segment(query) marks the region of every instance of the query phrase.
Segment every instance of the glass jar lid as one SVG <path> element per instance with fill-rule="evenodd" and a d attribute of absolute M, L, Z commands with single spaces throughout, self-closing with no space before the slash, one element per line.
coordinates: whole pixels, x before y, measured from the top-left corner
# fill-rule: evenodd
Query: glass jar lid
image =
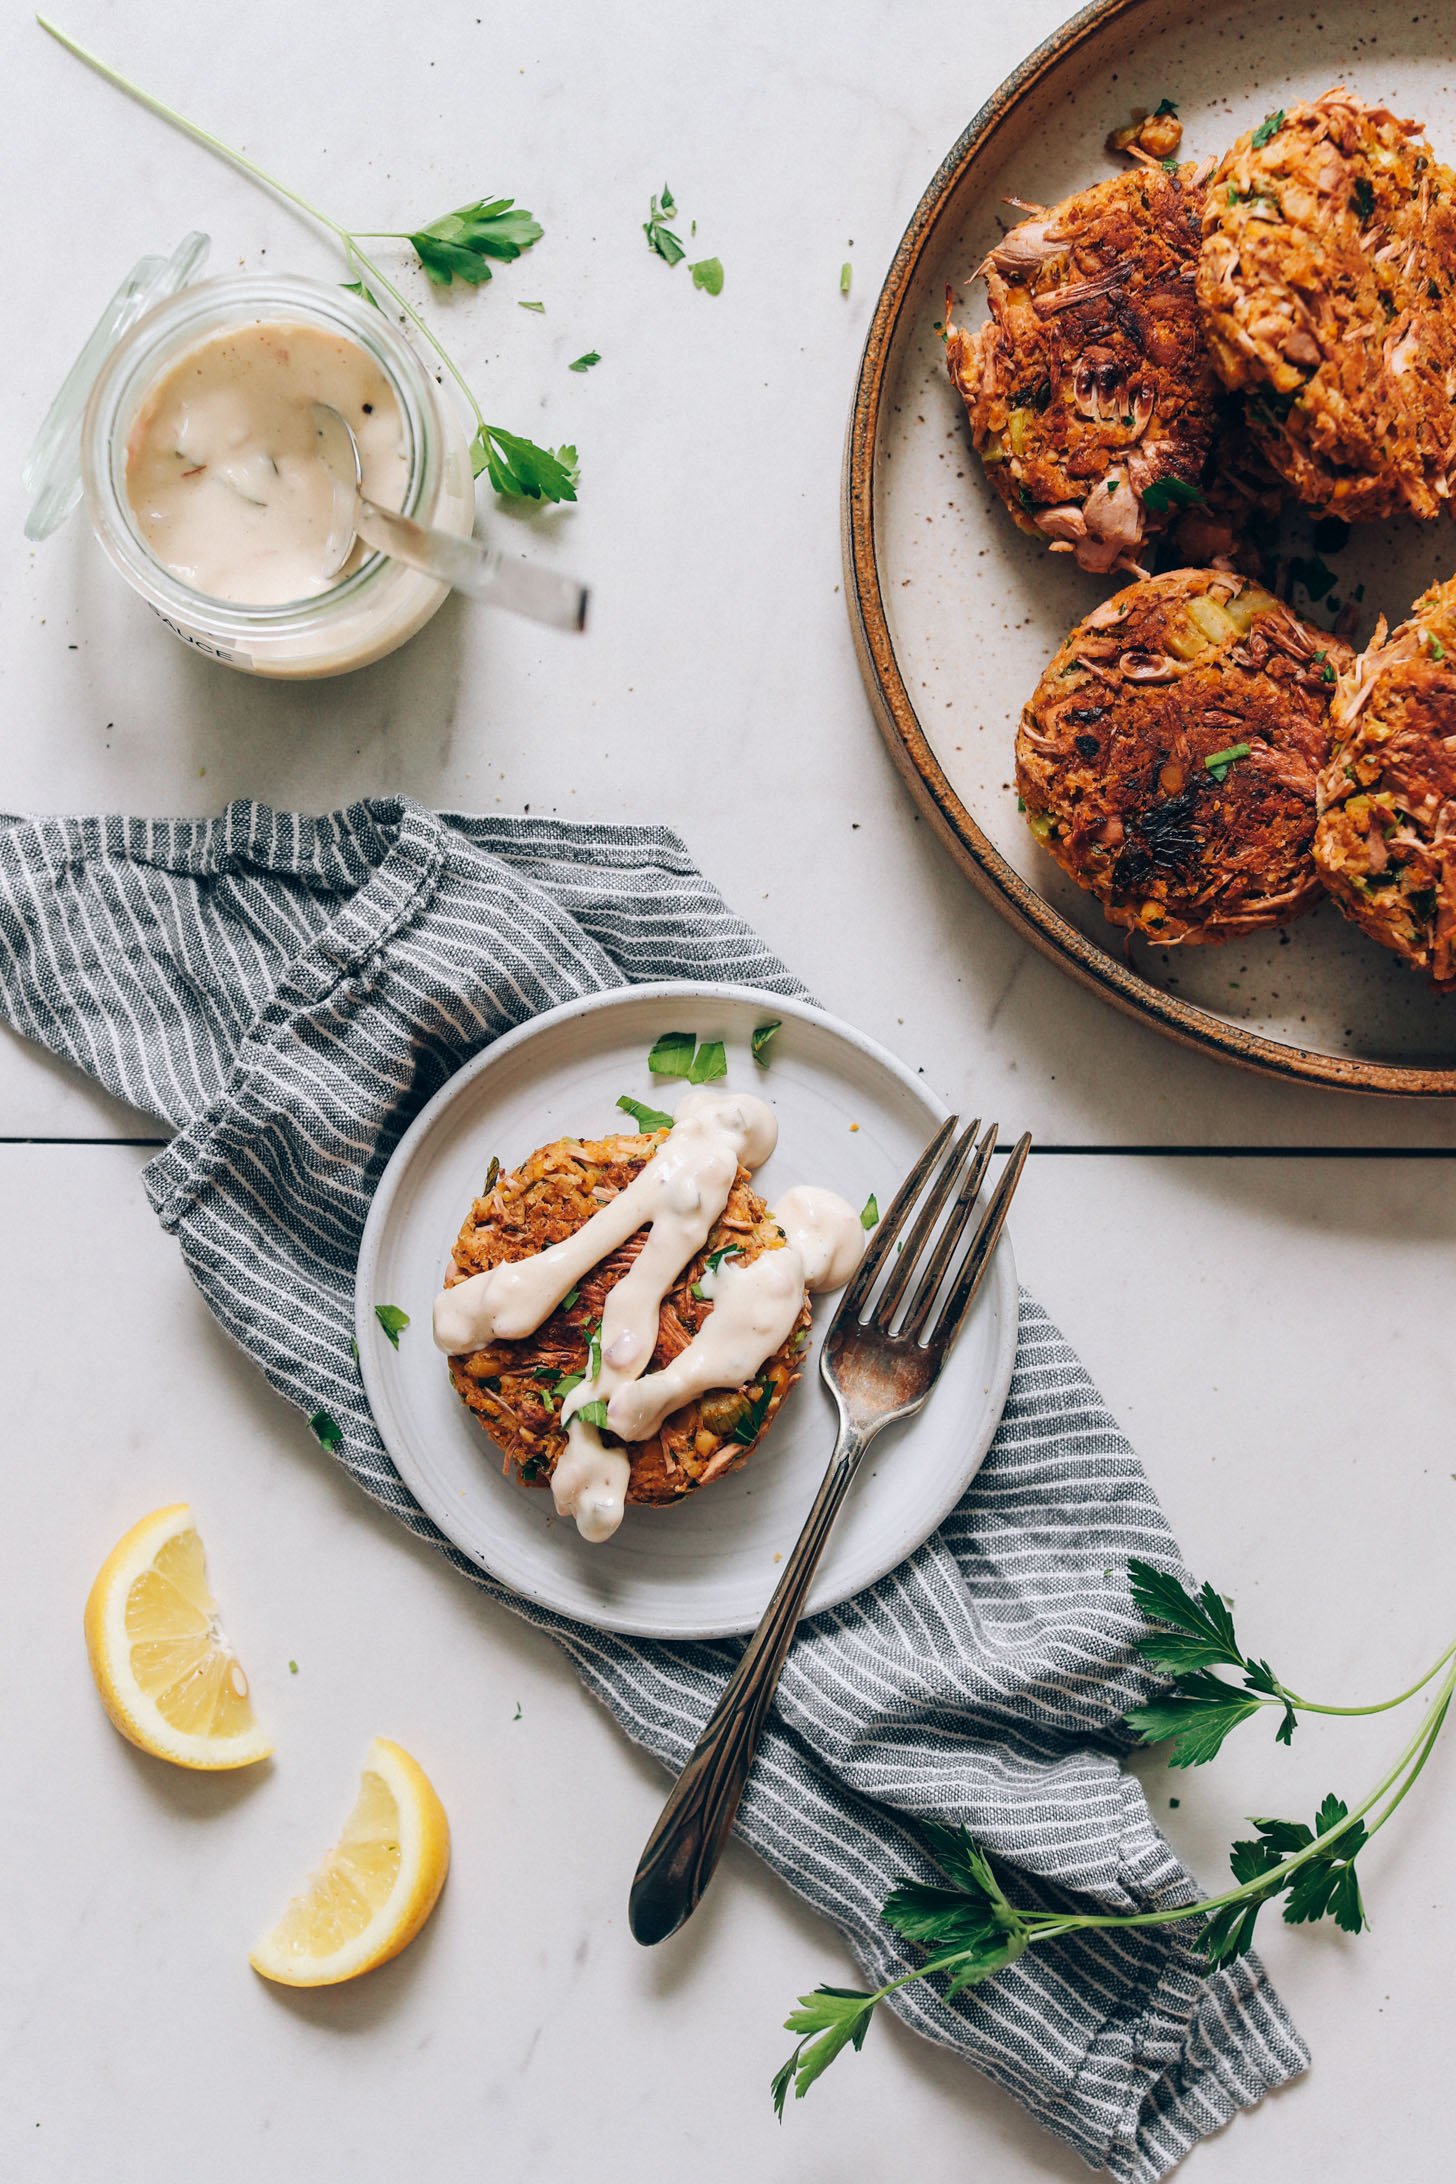
<path fill-rule="evenodd" d="M 22 481 L 32 501 L 25 527 L 27 537 L 39 541 L 51 535 L 65 520 L 82 497 L 80 434 L 83 415 L 100 368 L 120 340 L 145 313 L 186 286 L 207 257 L 210 237 L 194 230 L 184 236 L 169 258 L 153 254 L 140 259 L 116 290 L 95 325 L 42 422 L 22 469 Z"/>

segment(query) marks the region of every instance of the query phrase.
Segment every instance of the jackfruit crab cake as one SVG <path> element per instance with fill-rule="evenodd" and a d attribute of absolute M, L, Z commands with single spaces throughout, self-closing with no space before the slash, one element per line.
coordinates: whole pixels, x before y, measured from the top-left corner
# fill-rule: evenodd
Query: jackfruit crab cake
<path fill-rule="evenodd" d="M 1456 990 L 1456 583 L 1455 579 L 1434 587 L 1416 602 L 1409 619 L 1387 637 L 1382 622 L 1371 645 L 1340 677 L 1331 708 L 1334 748 L 1319 781 L 1319 810 L 1313 855 L 1323 880 L 1342 912 L 1376 941 L 1428 976 L 1440 991 Z"/>
<path fill-rule="evenodd" d="M 1070 875 L 1098 899 L 1111 922 L 1166 944 L 1215 942 L 1287 922 L 1310 906 L 1320 889 L 1312 858 L 1317 774 L 1330 748 L 1329 706 L 1349 647 L 1305 624 L 1268 592 L 1234 572 L 1184 569 L 1132 584 L 1087 616 L 1066 638 L 1024 711 L 1017 736 L 1017 784 L 1031 830 Z"/>
<path fill-rule="evenodd" d="M 946 354 L 950 377 L 966 404 L 973 442 L 1017 525 L 1096 572 L 1138 568 L 1146 537 L 1163 529 L 1180 508 L 1198 503 L 1215 426 L 1218 385 L 1201 331 L 1194 290 L 1203 196 L 1193 167 L 1144 166 L 1096 185 L 1012 228 L 979 268 L 986 280 L 990 318 L 972 334 L 951 325 L 947 306 Z"/>
<path fill-rule="evenodd" d="M 1335 88 L 1316 101 L 1278 112 L 1240 139 L 1218 166 L 1207 191 L 1196 289 L 1215 365 L 1226 385 L 1246 392 L 1248 421 L 1270 461 L 1302 503 L 1356 522 L 1407 511 L 1431 519 L 1449 498 L 1456 461 L 1456 174 L 1436 160 L 1416 124 Z"/>
<path fill-rule="evenodd" d="M 602 1260 L 533 1334 L 448 1357 L 452 1383 L 523 1485 L 546 1486 L 568 1441 L 561 1414 L 564 1397 L 590 1369 L 593 1334 L 601 1323 L 606 1296 L 632 1264 L 647 1238 L 645 1227 Z M 564 1139 L 542 1147 L 514 1172 L 493 1171 L 459 1233 L 445 1288 L 498 1265 L 528 1257 L 572 1235 L 633 1180 L 665 1140 L 666 1129 L 588 1141 Z M 707 1392 L 672 1412 L 651 1439 L 629 1445 L 628 1503 L 669 1505 L 744 1464 L 770 1428 L 798 1374 L 811 1320 L 807 1298 L 787 1338 L 746 1385 Z M 785 1237 L 740 1164 L 725 1205 L 702 1249 L 677 1274 L 660 1308 L 656 1345 L 646 1371 L 659 1372 L 680 1354 L 714 1311 L 712 1301 L 698 1293 L 712 1256 L 730 1254 L 739 1267 L 783 1246 Z M 623 1445 L 604 1431 L 607 1446 Z"/>

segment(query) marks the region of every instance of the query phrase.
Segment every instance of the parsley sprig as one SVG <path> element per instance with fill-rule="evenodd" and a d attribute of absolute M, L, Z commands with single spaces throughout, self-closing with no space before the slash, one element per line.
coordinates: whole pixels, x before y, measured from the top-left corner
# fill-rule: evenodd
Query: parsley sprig
<path fill-rule="evenodd" d="M 1430 1710 L 1391 1768 L 1354 1809 L 1331 1792 L 1311 1822 L 1256 1817 L 1252 1837 L 1235 1842 L 1229 1855 L 1234 1886 L 1196 1903 L 1134 1914 L 1085 1914 L 1012 1905 L 987 1854 L 964 1827 L 921 1823 L 920 1832 L 937 1877 L 899 1882 L 884 1902 L 883 1917 L 896 1934 L 926 1954 L 919 1964 L 872 1992 L 823 1986 L 800 1998 L 784 2024 L 798 2042 L 770 2084 L 774 2107 L 781 2120 L 790 2089 L 800 2099 L 846 2047 L 861 2048 L 879 2002 L 918 1979 L 941 1977 L 946 2000 L 994 1976 L 1028 1949 L 1076 1932 L 1158 1927 L 1200 1917 L 1204 1955 L 1210 1970 L 1248 1952 L 1262 1907 L 1281 1896 L 1285 1923 L 1299 1925 L 1330 1918 L 1346 1932 L 1357 1934 L 1368 1924 L 1356 1861 L 1412 1788 L 1442 1731 L 1456 1688 L 1456 1643 L 1410 1688 L 1376 1705 L 1340 1708 L 1305 1700 L 1286 1690 L 1266 1663 L 1243 1654 L 1227 1603 L 1206 1583 L 1196 1595 L 1146 1562 L 1133 1561 L 1128 1572 L 1135 1602 L 1154 1626 L 1136 1645 L 1145 1659 L 1172 1674 L 1173 1694 L 1132 1711 L 1127 1718 L 1147 1743 L 1174 1739 L 1172 1764 L 1202 1764 L 1213 1757 L 1231 1728 L 1267 1704 L 1282 1710 L 1278 1739 L 1288 1744 L 1298 1713 L 1369 1714 L 1399 1706 L 1440 1678 Z M 1231 1667 L 1245 1679 L 1241 1690 L 1213 1672 Z"/>
<path fill-rule="evenodd" d="M 353 279 L 345 285 L 375 304 L 385 294 L 436 355 L 459 388 L 477 421 L 470 449 L 474 476 L 485 472 L 494 490 L 504 497 L 561 502 L 575 501 L 578 478 L 577 455 L 572 445 L 551 450 L 488 422 L 470 385 L 435 333 L 362 245 L 387 231 L 352 231 L 262 167 L 111 66 L 41 15 L 38 25 L 104 79 L 327 229 L 340 244 Z M 507 199 L 479 200 L 415 232 L 398 231 L 415 249 L 431 280 L 442 286 L 457 276 L 477 284 L 491 276 L 484 259 L 516 257 L 542 232 L 533 217 Z"/>

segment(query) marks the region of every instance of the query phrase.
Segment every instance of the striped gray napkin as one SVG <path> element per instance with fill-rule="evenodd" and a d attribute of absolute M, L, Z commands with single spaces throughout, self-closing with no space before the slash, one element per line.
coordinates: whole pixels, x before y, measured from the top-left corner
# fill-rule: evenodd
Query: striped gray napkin
<path fill-rule="evenodd" d="M 556 1638 L 627 1733 L 675 1769 L 688 1755 L 736 1654 L 732 1642 L 666 1644 L 600 1634 L 545 1612 L 486 1578 L 441 1539 L 400 1482 L 375 1432 L 351 1353 L 354 1266 L 364 1217 L 386 1159 L 415 1111 L 465 1060 L 505 1030 L 566 999 L 647 979 L 733 980 L 793 995 L 804 991 L 662 830 L 439 815 L 403 799 L 370 801 L 321 820 L 238 802 L 216 820 L 0 819 L 0 1003 L 12 1023 L 177 1130 L 144 1173 L 148 1193 L 217 1319 L 300 1411 L 329 1410 L 344 1429 L 339 1458 L 361 1486 L 485 1591 Z M 922 1818 L 967 1825 L 1010 1871 L 1012 1898 L 1129 1912 L 1193 1900 L 1191 1884 L 1119 1761 L 1128 1741 L 1119 1717 L 1149 1689 L 1122 1567 L 1133 1553 L 1176 1567 L 1178 1553 L 1141 1468 L 1076 1358 L 1041 1311 L 1023 1297 L 1015 1381 L 993 1448 L 963 1502 L 921 1550 L 865 1593 L 803 1626 L 737 1823 L 743 1838 L 842 1933 L 875 1986 L 917 1961 L 878 1913 L 896 1879 L 933 1876 L 914 1826 Z M 891 2004 L 917 2031 L 965 2055 L 1087 2160 L 1127 2184 L 1153 2184 L 1200 2138 L 1307 2065 L 1308 2053 L 1254 1957 L 1202 1979 L 1196 1941 L 1182 1925 L 1117 1937 L 1102 1932 L 1027 1954 L 994 1981 L 949 2003 L 920 1980 Z"/>

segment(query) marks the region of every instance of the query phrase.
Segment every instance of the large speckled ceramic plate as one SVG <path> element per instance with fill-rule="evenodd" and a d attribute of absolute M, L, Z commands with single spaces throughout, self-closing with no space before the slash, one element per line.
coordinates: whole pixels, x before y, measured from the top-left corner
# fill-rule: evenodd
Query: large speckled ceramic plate
<path fill-rule="evenodd" d="M 1175 99 L 1185 126 L 1184 157 L 1218 153 L 1270 110 L 1341 83 L 1424 122 L 1440 155 L 1456 161 L 1456 88 L 1451 77 L 1450 10 L 1434 6 L 1392 9 L 1357 0 L 1271 7 L 1266 0 L 1229 0 L 1196 9 L 1178 0 L 1107 0 L 1075 17 L 1001 87 L 948 155 L 917 209 L 879 297 L 856 390 L 846 461 L 846 589 L 867 684 L 894 755 L 970 877 L 1036 945 L 1109 1000 L 1185 1042 L 1273 1074 L 1386 1093 L 1456 1092 L 1456 999 L 1442 1000 L 1326 905 L 1288 930 L 1217 948 L 1133 950 L 1028 835 L 1012 787 L 1014 721 L 1067 628 L 1114 587 L 1019 535 L 986 485 L 944 368 L 939 329 L 948 284 L 973 325 L 985 312 L 969 274 L 1008 222 L 1007 196 L 1048 203 L 1115 171 L 1103 139 L 1137 107 Z M 1363 642 L 1380 608 L 1395 622 L 1425 586 L 1456 571 L 1456 522 L 1427 527 L 1405 520 L 1360 529 L 1332 562 L 1339 597 L 1365 584 Z M 1310 553 L 1309 518 L 1291 517 L 1290 549 Z"/>
<path fill-rule="evenodd" d="M 430 1312 L 456 1237 L 493 1155 L 514 1166 L 551 1138 L 631 1128 L 614 1104 L 622 1092 L 672 1110 L 681 1087 L 655 1085 L 645 1065 L 653 1039 L 671 1027 L 726 1041 L 729 1085 L 768 1097 L 780 1121 L 779 1147 L 756 1179 L 768 1198 L 799 1180 L 827 1185 L 861 1206 L 872 1191 L 885 1206 L 946 1111 L 924 1083 L 876 1044 L 815 1009 L 747 989 L 660 985 L 614 991 L 556 1009 L 493 1044 L 440 1089 L 394 1150 L 376 1193 L 362 1240 L 356 1294 L 357 1339 L 364 1385 L 383 1440 L 403 1479 L 444 1533 L 480 1566 L 535 1601 L 598 1627 L 648 1636 L 709 1637 L 753 1629 L 802 1526 L 834 1444 L 835 1408 L 818 1375 L 818 1353 L 834 1300 L 820 1299 L 803 1375 L 750 1464 L 672 1509 L 630 1508 L 616 1536 L 593 1547 L 555 1515 L 548 1491 L 523 1489 L 502 1476 L 500 1455 L 460 1401 L 430 1337 Z M 859 1591 L 920 1545 L 959 1499 L 987 1450 L 1009 1390 L 1015 1347 L 1018 1297 L 1009 1240 L 1004 1234 L 974 1310 L 924 1411 L 876 1441 L 831 1538 L 807 1605 L 812 1614 Z M 412 1321 L 393 1350 L 373 1314 L 378 1302 L 402 1306 Z M 783 1019 L 767 1070 L 752 1061 L 751 1032 L 770 1017 Z"/>

